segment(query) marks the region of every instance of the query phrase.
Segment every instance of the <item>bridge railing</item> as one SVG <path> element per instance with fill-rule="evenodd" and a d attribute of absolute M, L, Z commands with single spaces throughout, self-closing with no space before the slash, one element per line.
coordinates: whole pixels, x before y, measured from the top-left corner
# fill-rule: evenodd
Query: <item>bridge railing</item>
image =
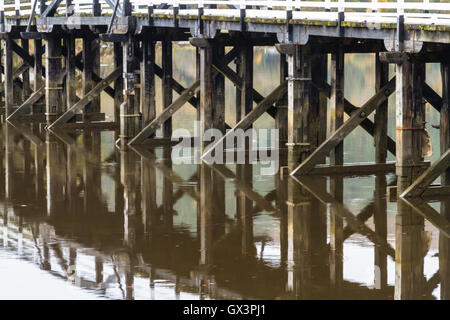
<path fill-rule="evenodd" d="M 239 17 L 243 10 L 248 17 L 262 17 L 285 18 L 288 11 L 292 11 L 292 19 L 327 20 L 336 20 L 338 12 L 345 12 L 345 19 L 363 19 L 370 16 L 374 22 L 390 22 L 389 18 L 394 18 L 399 15 L 405 15 L 405 22 L 409 19 L 433 19 L 445 25 L 450 25 L 450 0 L 360 0 L 354 1 L 342 0 L 217 0 L 131 0 L 133 8 L 133 13 L 142 14 L 147 14 L 149 6 L 153 7 L 153 12 L 169 14 L 175 11 L 181 14 L 196 15 L 201 7 L 204 15 L 217 16 L 228 16 Z M 5 16 L 15 16 L 26 17 L 30 15 L 34 0 L 0 0 L 0 11 L 4 11 Z M 75 15 L 92 15 L 94 8 L 94 0 L 72 0 L 71 5 Z M 111 14 L 116 0 L 97 0 L 101 7 L 101 14 Z M 67 11 L 67 1 L 63 1 L 57 9 L 56 15 L 65 15 Z M 38 0 L 35 13 L 37 17 L 39 13 L 40 1 Z M 47 6 L 52 1 L 46 1 Z M 421 20 L 416 23 L 426 22 Z"/>

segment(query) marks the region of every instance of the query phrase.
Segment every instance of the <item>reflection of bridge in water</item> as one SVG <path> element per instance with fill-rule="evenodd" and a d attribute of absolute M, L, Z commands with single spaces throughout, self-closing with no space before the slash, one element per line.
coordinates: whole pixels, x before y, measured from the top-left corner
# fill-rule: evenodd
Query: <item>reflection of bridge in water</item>
<path fill-rule="evenodd" d="M 440 285 L 440 298 L 449 299 L 449 250 L 448 225 L 444 217 L 427 216 L 439 233 L 439 268 L 430 275 L 425 275 L 424 264 L 430 244 L 425 228 L 425 219 L 404 202 L 399 202 L 395 223 L 395 242 L 388 238 L 389 219 L 385 194 L 387 186 L 397 183 L 384 175 L 375 176 L 375 196 L 356 215 L 343 204 L 344 180 L 343 176 L 303 178 L 298 181 L 281 175 L 254 178 L 250 165 L 222 166 L 195 165 L 171 166 L 170 149 L 141 147 L 127 151 L 115 150 L 111 133 L 87 131 L 77 134 L 42 132 L 32 125 L 18 129 L 9 124 L 2 127 L 5 155 L 1 187 L 5 185 L 1 225 L 3 248 L 34 262 L 38 267 L 74 284 L 112 298 L 259 298 L 433 298 L 432 293 Z M 353 261 L 344 262 L 344 246 L 350 258 L 356 259 L 346 244 L 358 233 L 367 250 L 374 250 L 373 283 L 360 283 L 344 279 L 345 264 L 354 273 Z M 395 260 L 395 281 L 388 281 L 388 273 L 390 260 Z"/>

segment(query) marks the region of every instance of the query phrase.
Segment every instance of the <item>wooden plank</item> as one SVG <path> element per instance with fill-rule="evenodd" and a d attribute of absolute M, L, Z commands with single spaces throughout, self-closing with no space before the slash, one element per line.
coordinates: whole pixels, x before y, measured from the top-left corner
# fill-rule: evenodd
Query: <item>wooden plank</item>
<path fill-rule="evenodd" d="M 85 96 L 81 99 L 62 115 L 50 125 L 49 124 L 49 129 L 58 127 L 70 120 L 74 116 L 76 112 L 82 110 L 91 100 L 92 102 L 92 97 L 97 96 L 103 91 L 105 87 L 109 85 L 109 84 L 120 76 L 122 72 L 122 68 L 121 66 L 116 69 L 98 84 Z"/>
<path fill-rule="evenodd" d="M 238 129 L 246 130 L 250 127 L 253 122 L 257 119 L 265 112 L 287 92 L 287 82 L 284 82 L 276 88 L 254 108 L 251 112 L 235 125 L 232 129 L 228 130 L 226 134 L 220 139 L 208 148 L 204 153 L 201 158 L 204 159 L 208 155 L 219 145 L 223 143 L 227 137 L 233 134 Z"/>
<path fill-rule="evenodd" d="M 177 111 L 193 96 L 199 91 L 200 83 L 198 79 L 194 84 L 183 92 L 171 105 L 166 108 L 152 121 L 137 134 L 134 138 L 130 140 L 129 145 L 142 143 L 146 139 L 155 133 L 155 131 Z"/>
<path fill-rule="evenodd" d="M 373 112 L 379 103 L 384 102 L 395 89 L 395 78 L 393 78 L 377 93 L 371 98 L 360 108 L 351 114 L 348 120 L 341 126 L 323 143 L 301 164 L 293 171 L 292 170 L 291 175 L 300 174 L 306 174 L 310 172 L 322 157 L 330 152 L 334 148 L 367 117 Z"/>
<path fill-rule="evenodd" d="M 8 117 L 7 118 L 8 121 L 10 121 L 17 117 L 19 114 L 23 114 L 27 109 L 32 107 L 34 103 L 35 103 L 40 100 L 39 99 L 45 95 L 45 87 L 41 87 L 39 90 L 31 94 L 31 96 Z"/>
<path fill-rule="evenodd" d="M 450 148 L 446 152 L 421 175 L 401 194 L 401 198 L 408 198 L 421 196 L 427 187 L 443 173 L 450 165 Z"/>

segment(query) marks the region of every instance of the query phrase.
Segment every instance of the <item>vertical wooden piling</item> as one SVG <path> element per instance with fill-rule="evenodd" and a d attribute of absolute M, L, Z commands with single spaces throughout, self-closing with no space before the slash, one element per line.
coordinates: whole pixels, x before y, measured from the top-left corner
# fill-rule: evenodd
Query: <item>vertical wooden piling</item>
<path fill-rule="evenodd" d="M 123 77 L 118 77 L 114 82 L 114 120 L 116 123 L 120 123 L 120 107 L 123 102 L 123 85 L 124 81 Z M 123 64 L 123 49 L 120 42 L 114 42 L 114 67 L 115 69 Z"/>
<path fill-rule="evenodd" d="M 96 38 L 93 34 L 89 34 L 83 38 L 83 49 L 82 53 L 83 65 L 83 94 L 85 95 L 91 91 L 95 87 L 96 83 L 93 78 L 93 74 L 100 76 L 100 42 L 99 38 Z M 85 113 L 100 112 L 100 97 L 96 95 L 92 100 L 85 108 Z"/>
<path fill-rule="evenodd" d="M 42 39 L 34 39 L 34 50 L 33 83 L 33 90 L 35 92 L 44 86 L 44 81 L 42 76 L 43 72 L 42 60 L 43 50 Z M 38 114 L 43 113 L 43 109 L 42 105 L 40 105 L 44 103 L 44 98 L 38 101 L 38 103 L 34 104 L 32 108 L 32 114 Z"/>
<path fill-rule="evenodd" d="M 422 91 L 425 75 L 425 65 L 421 62 L 412 62 L 410 55 L 404 54 L 402 63 L 396 65 L 396 141 L 397 145 L 396 152 L 396 171 L 398 179 L 398 185 L 397 194 L 401 194 L 412 182 L 419 174 L 421 169 L 419 165 L 422 160 L 422 137 L 425 126 L 425 110 L 423 102 Z"/>
<path fill-rule="evenodd" d="M 385 163 L 387 156 L 387 151 L 388 109 L 388 101 L 386 101 L 377 106 L 375 117 L 374 143 L 375 147 L 375 163 Z M 389 65 L 380 61 L 378 52 L 375 56 L 375 91 L 378 92 L 382 87 L 388 83 L 389 77 Z"/>
<path fill-rule="evenodd" d="M 285 145 L 288 141 L 287 122 L 287 107 L 288 105 L 287 94 L 276 103 L 277 110 L 275 120 L 275 128 L 279 130 L 278 135 L 279 133 L 279 144 L 280 148 L 285 147 Z M 287 59 L 285 54 L 280 53 L 280 84 L 284 82 L 288 76 L 288 68 Z"/>
<path fill-rule="evenodd" d="M 225 134 L 225 79 L 223 75 L 217 72 L 216 72 L 213 78 L 214 83 L 213 86 L 213 92 L 214 96 L 213 99 L 214 103 L 213 114 L 213 127 L 219 130 Z M 217 40 L 214 44 L 213 49 L 214 59 L 221 61 L 225 54 L 225 49 L 224 44 Z"/>
<path fill-rule="evenodd" d="M 73 34 L 68 34 L 64 39 L 66 51 L 65 61 L 66 75 L 66 84 L 65 82 L 66 88 L 66 109 L 68 109 L 72 106 L 78 101 L 76 93 L 76 76 L 75 69 L 76 71 L 75 52 L 75 38 Z"/>
<path fill-rule="evenodd" d="M 30 78 L 30 73 L 28 69 L 22 73 L 22 85 L 23 83 L 22 90 L 22 101 L 24 101 L 31 95 Z M 22 50 L 23 49 L 28 55 L 29 53 L 29 41 L 26 39 L 21 39 Z M 25 60 L 24 63 L 26 63 Z"/>
<path fill-rule="evenodd" d="M 241 63 L 240 68 L 242 76 L 241 102 L 241 108 L 243 108 L 242 112 L 243 112 L 242 116 L 247 115 L 253 108 L 253 46 L 249 39 L 249 43 L 242 43 L 240 55 L 240 61 Z"/>
<path fill-rule="evenodd" d="M 161 85 L 162 83 L 162 102 L 163 108 L 168 107 L 172 103 L 173 97 L 172 89 L 171 85 L 171 81 L 173 74 L 173 70 L 172 66 L 173 62 L 172 53 L 172 41 L 169 34 L 166 39 L 162 41 L 162 63 L 163 75 Z M 172 133 L 172 119 L 170 118 L 162 125 L 163 131 L 163 136 L 170 138 Z"/>
<path fill-rule="evenodd" d="M 139 131 L 140 119 L 139 106 L 136 102 L 135 81 L 135 55 L 134 36 L 130 34 L 127 41 L 123 44 L 123 64 L 124 86 L 124 101 L 120 108 L 120 136 L 122 145 L 124 146 L 130 138 L 134 137 Z"/>
<path fill-rule="evenodd" d="M 61 42 L 61 38 L 53 34 L 49 34 L 46 39 L 45 47 L 46 63 L 46 116 L 47 124 L 52 123 L 61 114 L 62 110 L 62 71 Z"/>
<path fill-rule="evenodd" d="M 6 36 L 4 43 L 4 75 L 5 97 L 5 116 L 8 117 L 13 111 L 14 98 L 13 69 L 13 61 L 12 57 L 13 53 L 12 48 L 12 40 L 10 36 Z"/>
<path fill-rule="evenodd" d="M 145 126 L 153 120 L 156 116 L 155 89 L 155 76 L 154 72 L 155 60 L 155 45 L 150 34 L 150 38 L 147 38 L 142 41 L 142 51 L 141 74 L 141 101 L 140 99 L 142 118 L 142 125 Z"/>
<path fill-rule="evenodd" d="M 441 63 L 442 91 L 442 105 L 440 117 L 440 149 L 441 155 L 450 148 L 450 63 Z M 440 233 L 439 238 L 439 264 L 441 284 L 441 299 L 450 299 L 450 239 L 444 234 Z M 450 221 L 450 200 L 446 199 L 442 199 L 440 212 L 445 216 L 448 221 Z M 450 167 L 445 172 L 441 177 L 441 185 L 446 186 L 450 185 Z"/>

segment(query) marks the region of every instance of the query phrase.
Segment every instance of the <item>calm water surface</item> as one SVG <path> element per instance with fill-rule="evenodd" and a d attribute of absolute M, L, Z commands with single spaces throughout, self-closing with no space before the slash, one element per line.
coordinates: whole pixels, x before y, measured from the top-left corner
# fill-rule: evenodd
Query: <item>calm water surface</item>
<path fill-rule="evenodd" d="M 1 128 L 0 197 L 0 298 L 61 299 L 448 299 L 450 295 L 450 271 L 448 227 L 433 220 L 433 224 L 406 204 L 387 202 L 386 187 L 397 183 L 393 174 L 361 177 L 313 177 L 297 181 L 282 175 L 264 176 L 260 174 L 261 165 L 174 165 L 171 160 L 171 148 L 148 147 L 119 151 L 114 143 L 118 136 L 113 132 L 68 132 L 55 134 L 43 131 L 34 125 L 4 124 Z M 354 55 L 349 58 L 346 74 L 350 89 L 345 95 L 357 106 L 373 95 L 372 65 L 373 55 Z M 278 57 L 275 51 L 258 48 L 255 52 L 256 88 L 266 95 L 276 82 Z M 345 162 L 373 161 L 373 139 L 358 129 L 345 141 Z M 182 54 L 186 59 L 175 58 L 175 76 L 186 86 L 192 81 L 196 70 L 180 71 L 179 65 L 194 57 L 191 49 L 177 49 L 175 56 Z M 196 112 L 184 106 L 185 110 L 175 116 L 174 127 L 190 127 Z M 232 87 L 227 84 L 227 122 L 234 123 Z M 255 127 L 272 127 L 273 121 L 262 116 Z M 437 201 L 430 205 L 441 214 L 450 215 Z M 437 132 L 429 129 L 434 144 L 438 145 Z M 436 114 L 429 109 L 429 122 L 437 121 Z M 394 124 L 392 120 L 388 127 L 392 136 Z M 430 74 L 437 73 L 435 66 L 430 66 Z M 439 152 L 436 148 L 432 160 Z"/>

